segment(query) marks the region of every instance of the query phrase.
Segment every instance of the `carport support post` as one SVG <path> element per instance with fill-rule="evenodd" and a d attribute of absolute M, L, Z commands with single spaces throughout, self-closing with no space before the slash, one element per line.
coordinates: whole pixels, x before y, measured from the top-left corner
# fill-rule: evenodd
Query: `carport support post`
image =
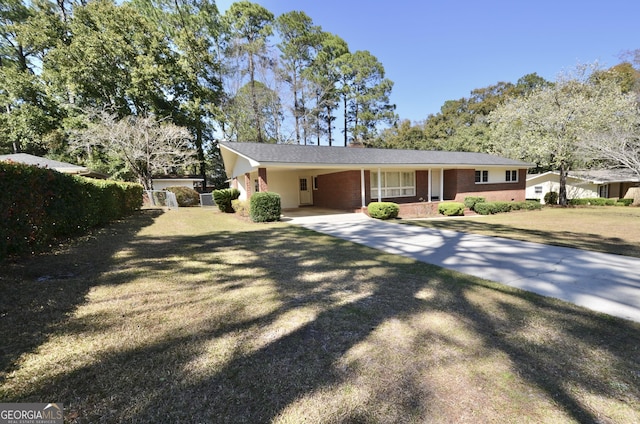
<path fill-rule="evenodd" d="M 431 202 L 432 200 L 432 170 L 430 169 L 428 169 L 428 200 L 426 201 Z"/>
<path fill-rule="evenodd" d="M 381 170 L 382 169 L 378 168 L 378 180 L 377 178 L 378 186 L 378 202 L 380 202 L 382 201 L 381 192 Z"/>
<path fill-rule="evenodd" d="M 440 198 L 439 196 L 440 201 L 443 201 L 444 199 L 444 168 L 441 168 L 440 173 Z"/>
<path fill-rule="evenodd" d="M 244 175 L 245 179 L 244 177 L 245 182 L 244 182 L 246 193 L 246 200 L 250 199 L 253 191 L 251 182 L 251 178 L 250 173 L 245 173 Z"/>
<path fill-rule="evenodd" d="M 267 169 L 265 168 L 259 168 L 258 171 L 258 179 L 259 191 L 262 192 L 267 192 L 268 190 L 267 177 Z"/>
<path fill-rule="evenodd" d="M 361 203 L 363 210 L 366 206 L 366 200 L 365 181 L 365 173 L 364 169 L 361 169 Z"/>

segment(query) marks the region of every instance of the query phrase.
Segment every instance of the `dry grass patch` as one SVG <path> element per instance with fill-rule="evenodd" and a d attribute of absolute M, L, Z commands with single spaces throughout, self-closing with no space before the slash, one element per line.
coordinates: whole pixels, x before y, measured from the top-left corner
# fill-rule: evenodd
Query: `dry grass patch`
<path fill-rule="evenodd" d="M 574 306 L 388 254 L 281 223 L 256 225 L 204 209 L 182 209 L 158 215 L 148 211 L 109 227 L 57 253 L 4 264 L 0 288 L 0 324 L 3 336 L 0 382 L 1 402 L 63 401 L 68 422 L 276 422 L 280 423 L 393 422 L 600 422 L 631 423 L 640 421 L 640 325 L 594 313 Z"/>
<path fill-rule="evenodd" d="M 554 207 L 546 207 L 539 211 L 522 211 L 485 216 L 479 216 L 452 219 L 408 220 L 402 222 L 421 226 L 487 235 L 588 250 L 636 257 L 640 257 L 640 207 L 591 207 L 583 206 L 566 208 Z"/>

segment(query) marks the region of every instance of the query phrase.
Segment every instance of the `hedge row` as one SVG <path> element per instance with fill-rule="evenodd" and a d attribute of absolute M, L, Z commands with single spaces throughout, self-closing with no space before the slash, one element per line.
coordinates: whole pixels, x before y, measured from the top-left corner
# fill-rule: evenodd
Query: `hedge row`
<path fill-rule="evenodd" d="M 537 210 L 542 208 L 540 201 L 524 201 L 518 202 L 496 201 L 494 202 L 480 202 L 476 203 L 473 210 L 477 213 L 482 215 L 486 215 L 509 212 L 517 210 Z"/>
<path fill-rule="evenodd" d="M 10 255 L 22 254 L 33 250 L 38 247 L 48 245 L 52 240 L 81 233 L 87 229 L 130 214 L 141 207 L 143 187 L 138 184 L 99 180 L 67 175 L 51 170 L 20 164 L 0 162 L 0 241 L 0 259 Z"/>
<path fill-rule="evenodd" d="M 581 205 L 604 206 L 613 206 L 617 205 L 622 206 L 628 206 L 633 203 L 633 199 L 625 199 L 597 198 L 580 198 L 568 200 L 570 205 Z"/>

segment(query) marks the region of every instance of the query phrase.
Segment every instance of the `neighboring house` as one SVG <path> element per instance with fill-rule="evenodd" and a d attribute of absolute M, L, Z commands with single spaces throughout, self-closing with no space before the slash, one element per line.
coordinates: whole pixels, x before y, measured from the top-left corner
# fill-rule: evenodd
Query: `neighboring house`
<path fill-rule="evenodd" d="M 640 179 L 632 170 L 622 169 L 614 169 L 612 170 L 593 170 L 569 171 L 567 176 L 566 187 L 568 199 L 581 198 L 624 198 L 631 187 L 640 187 Z M 559 173 L 554 171 L 544 173 L 528 175 L 526 185 L 526 199 L 539 199 L 543 204 L 545 194 L 552 191 L 559 192 Z"/>
<path fill-rule="evenodd" d="M 0 155 L 0 161 L 12 162 L 36 166 L 42 168 L 52 169 L 62 173 L 68 174 L 79 175 L 87 177 L 102 179 L 107 179 L 107 175 L 99 172 L 93 171 L 85 167 L 72 164 L 23 153 L 15 153 L 17 154 Z"/>
<path fill-rule="evenodd" d="M 163 190 L 169 187 L 182 186 L 191 188 L 200 191 L 202 187 L 203 178 L 196 176 L 159 176 L 152 179 L 153 190 Z"/>
<path fill-rule="evenodd" d="M 481 153 L 382 149 L 225 142 L 220 142 L 219 146 L 227 174 L 232 186 L 241 190 L 241 199 L 249 199 L 252 193 L 265 190 L 280 194 L 282 208 L 295 208 L 306 205 L 343 210 L 361 210 L 373 201 L 390 201 L 402 204 L 422 204 L 442 200 L 463 201 L 466 196 L 484 196 L 488 200 L 525 200 L 525 183 L 527 170 L 532 164 Z"/>

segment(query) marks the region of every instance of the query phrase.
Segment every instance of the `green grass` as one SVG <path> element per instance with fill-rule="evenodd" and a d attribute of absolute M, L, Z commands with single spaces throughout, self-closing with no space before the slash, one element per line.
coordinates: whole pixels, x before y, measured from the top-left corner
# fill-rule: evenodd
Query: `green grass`
<path fill-rule="evenodd" d="M 399 222 L 428 227 L 480 234 L 582 249 L 635 257 L 640 257 L 640 207 L 598 207 L 543 208 L 539 211 L 522 211 L 483 216 L 476 216 L 454 219 L 404 220 Z"/>
<path fill-rule="evenodd" d="M 632 423 L 640 421 L 640 325 L 587 311 L 582 308 L 385 253 L 282 223 L 252 224 L 209 209 L 185 208 L 161 214 L 148 210 L 45 255 L 3 263 L 0 284 L 0 402 L 64 402 L 66 420 L 78 422 L 242 422 L 251 423 L 350 422 L 601 422 Z"/>

